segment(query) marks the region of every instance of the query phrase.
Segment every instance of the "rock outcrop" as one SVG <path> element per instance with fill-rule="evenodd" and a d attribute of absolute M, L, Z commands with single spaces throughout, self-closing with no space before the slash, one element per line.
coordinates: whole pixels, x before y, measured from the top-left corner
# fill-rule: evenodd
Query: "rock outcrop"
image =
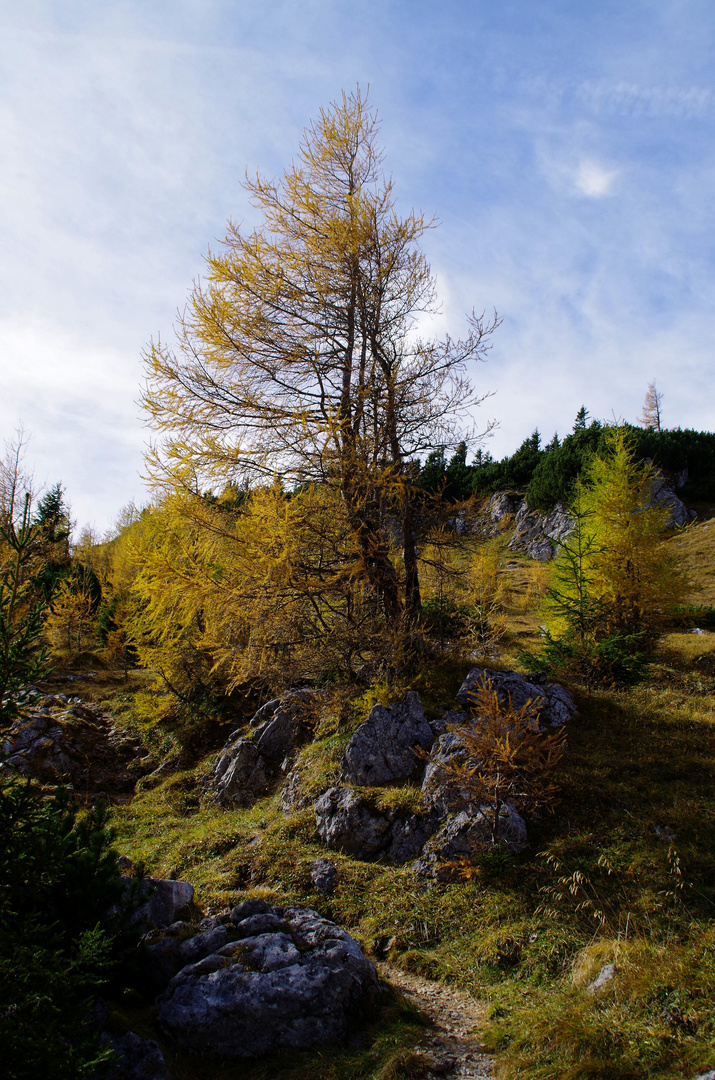
<path fill-rule="evenodd" d="M 393 863 L 402 864 L 416 857 L 437 824 L 431 814 L 405 814 L 393 809 L 377 810 L 367 799 L 348 787 L 332 787 L 314 803 L 317 829 L 326 846 L 361 859 L 384 855 Z"/>
<path fill-rule="evenodd" d="M 468 521 L 460 519 L 456 524 L 457 531 L 461 533 L 469 531 L 487 538 L 513 531 L 507 546 L 513 551 L 523 552 L 531 558 L 542 561 L 551 560 L 558 552 L 559 546 L 574 530 L 576 524 L 566 508 L 561 502 L 546 512 L 529 508 L 525 498 L 511 492 L 498 492 L 487 500 L 475 518 Z M 651 505 L 663 505 L 668 511 L 667 528 L 681 527 L 694 519 L 696 513 L 688 509 L 677 494 L 675 484 L 659 470 L 655 470 L 651 487 Z"/>
<path fill-rule="evenodd" d="M 376 967 L 365 958 L 357 942 L 344 931 L 309 908 L 274 908 L 258 900 L 234 908 L 227 920 L 207 932 L 223 931 L 229 939 L 176 973 L 157 1002 L 158 1023 L 183 1050 L 228 1059 L 258 1057 L 284 1049 L 300 1050 L 336 1042 L 345 1034 L 348 1022 L 377 992 Z M 188 938 L 178 948 L 185 951 L 195 938 Z M 206 931 L 196 936 L 205 938 Z"/>
<path fill-rule="evenodd" d="M 148 930 L 167 927 L 172 924 L 191 907 L 194 897 L 194 888 L 187 882 L 178 880 L 144 877 L 142 884 L 143 891 L 147 896 L 147 901 L 134 912 L 133 921 Z M 131 886 L 133 878 L 122 878 L 127 888 Z"/>
<path fill-rule="evenodd" d="M 498 819 L 497 837 L 494 836 L 494 816 L 492 808 L 487 806 L 463 810 L 446 818 L 439 830 L 426 843 L 414 867 L 418 874 L 442 881 L 450 881 L 456 878 L 460 860 L 471 860 L 478 853 L 490 847 L 502 848 L 513 854 L 521 852 L 527 846 L 527 834 L 525 822 L 512 805 L 503 804 Z"/>
<path fill-rule="evenodd" d="M 14 722 L 0 746 L 3 764 L 25 776 L 53 785 L 64 784 L 73 789 L 80 798 L 90 802 L 101 796 L 113 802 L 124 802 L 131 796 L 137 779 L 152 771 L 156 764 L 138 740 L 127 735 L 110 716 L 99 707 L 62 694 L 44 695 L 37 694 L 27 700 L 26 712 Z"/>
<path fill-rule="evenodd" d="M 386 849 L 391 842 L 392 824 L 388 816 L 375 809 L 350 787 L 331 787 L 315 802 L 316 826 L 321 837 L 327 846 L 359 858 L 369 858 Z"/>
<path fill-rule="evenodd" d="M 342 774 L 345 781 L 355 785 L 378 786 L 410 778 L 423 767 L 419 752 L 428 750 L 434 739 L 434 733 L 425 719 L 419 695 L 411 691 L 401 702 L 389 706 L 375 705 L 367 719 L 354 733 L 346 749 L 342 764 Z"/>
<path fill-rule="evenodd" d="M 282 698 L 273 700 L 263 705 L 250 721 L 248 735 L 239 728 L 230 735 L 214 766 L 213 772 L 206 786 L 220 805 L 227 807 L 250 806 L 258 798 L 270 792 L 290 766 L 289 759 L 293 751 L 310 736 L 311 728 L 311 711 L 318 692 L 304 688 L 290 691 Z"/>
<path fill-rule="evenodd" d="M 670 529 L 682 527 L 692 521 L 696 516 L 695 512 L 688 509 L 676 493 L 675 486 L 672 481 L 662 474 L 659 470 L 655 470 L 651 487 L 651 501 L 653 505 L 663 506 L 668 512 L 669 517 L 666 527 Z"/>
<path fill-rule="evenodd" d="M 115 1063 L 104 1076 L 106 1080 L 171 1080 L 171 1075 L 168 1070 L 159 1045 L 154 1040 L 141 1038 L 131 1030 L 119 1036 L 103 1033 L 102 1041 L 112 1047 L 115 1055 Z"/>
<path fill-rule="evenodd" d="M 577 712 L 575 700 L 569 690 L 559 684 L 549 682 L 543 672 L 532 673 L 526 676 L 513 671 L 501 671 L 476 667 L 470 670 L 457 694 L 457 700 L 463 708 L 469 708 L 474 692 L 486 683 L 490 681 L 502 704 L 510 703 L 515 708 L 521 708 L 530 699 L 538 709 L 540 727 L 554 729 L 560 727 Z"/>
<path fill-rule="evenodd" d="M 426 723 L 418 695 L 412 692 L 404 701 L 388 708 L 376 707 L 352 738 L 343 760 L 343 775 L 357 778 L 351 782 L 370 787 L 394 784 L 396 779 L 415 778 L 422 769 L 421 757 L 426 759 L 422 781 L 422 810 L 416 813 L 390 807 L 389 802 L 376 801 L 375 796 L 344 784 L 331 787 L 314 802 L 317 831 L 327 846 L 361 859 L 384 858 L 399 865 L 415 859 L 417 873 L 438 877 L 445 864 L 473 857 L 476 852 L 498 847 L 517 854 L 527 843 L 526 824 L 514 805 L 507 803 L 501 809 L 498 823 L 494 823 L 492 807 L 480 803 L 468 779 L 455 776 L 452 765 L 466 762 L 468 753 L 459 726 L 479 724 L 479 715 L 471 712 L 476 689 L 490 681 L 500 701 L 518 709 L 531 700 L 538 709 L 534 721 L 544 733 L 559 728 L 576 713 L 576 703 L 570 692 L 558 684 L 549 682 L 543 673 L 524 675 L 512 671 L 472 668 L 456 695 L 461 708 L 451 710 L 440 720 Z M 397 745 L 387 746 L 391 732 Z"/>
<path fill-rule="evenodd" d="M 559 503 L 548 514 L 529 509 L 526 500 L 522 500 L 516 512 L 513 535 L 508 544 L 510 550 L 525 552 L 531 558 L 542 561 L 550 560 L 557 554 L 559 541 L 565 540 L 574 530 L 574 521 L 564 506 Z"/>

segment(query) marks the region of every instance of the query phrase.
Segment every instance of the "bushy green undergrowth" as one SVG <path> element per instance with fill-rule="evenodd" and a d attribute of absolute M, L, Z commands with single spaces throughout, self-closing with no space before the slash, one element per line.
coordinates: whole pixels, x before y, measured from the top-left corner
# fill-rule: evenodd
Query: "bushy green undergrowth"
<path fill-rule="evenodd" d="M 106 983 L 121 954 L 123 937 L 128 933 L 131 900 L 122 884 L 104 804 L 82 815 L 68 792 L 60 789 L 52 800 L 44 797 L 34 786 L 6 780 L 0 788 L 0 1033 L 3 1075 L 12 1080 L 66 1080 L 100 1075 L 110 1053 L 100 1042 L 97 1029 L 88 1022 L 93 992 Z"/>
<path fill-rule="evenodd" d="M 368 950 L 414 972 L 455 983 L 491 1001 L 490 1039 L 502 1078 L 683 1077 L 715 1065 L 711 1004 L 715 981 L 711 963 L 715 909 L 715 802 L 711 779 L 715 745 L 715 652 L 706 640 L 680 633 L 664 639 L 648 684 L 627 691 L 594 693 L 580 698 L 580 716 L 572 722 L 561 776 L 562 802 L 555 815 L 530 824 L 531 848 L 521 857 L 483 856 L 474 867 L 472 880 L 450 886 L 421 881 L 408 869 L 330 853 L 339 873 L 337 892 L 327 899 L 313 893 L 309 863 L 324 852 L 311 807 L 286 817 L 273 796 L 244 811 L 221 811 L 199 796 L 198 779 L 210 766 L 210 759 L 190 772 L 177 774 L 116 813 L 123 850 L 158 873 L 190 879 L 205 910 L 219 910 L 251 892 L 284 902 L 309 903 L 350 929 Z M 401 1061 L 415 1035 L 394 1018 L 373 1030 L 371 1047 L 352 1058 L 344 1048 L 333 1055 L 305 1055 L 288 1074 L 313 1079 L 380 1076 L 390 1058 Z M 378 687 L 358 701 L 346 726 L 306 748 L 301 760 L 313 794 L 337 780 L 339 760 L 349 733 L 375 700 L 393 700 L 412 686 Z M 438 673 L 433 685 L 425 671 L 417 688 L 433 706 L 450 704 L 464 671 L 460 664 Z M 599 995 L 589 993 L 585 985 L 609 962 L 616 962 L 617 974 Z M 413 790 L 382 794 L 412 804 Z"/>

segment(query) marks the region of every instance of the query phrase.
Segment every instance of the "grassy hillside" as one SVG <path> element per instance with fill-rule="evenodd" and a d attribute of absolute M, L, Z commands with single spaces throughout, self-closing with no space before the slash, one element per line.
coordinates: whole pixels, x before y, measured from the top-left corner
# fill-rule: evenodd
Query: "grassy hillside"
<path fill-rule="evenodd" d="M 664 637 L 647 683 L 633 689 L 581 695 L 561 774 L 562 800 L 554 816 L 531 825 L 531 848 L 522 857 L 484 856 L 474 867 L 472 879 L 456 885 L 425 884 L 407 869 L 330 854 L 339 870 L 339 888 L 328 900 L 311 892 L 308 864 L 326 851 L 317 836 L 311 808 L 285 817 L 273 796 L 244 811 L 220 811 L 202 797 L 199 781 L 211 766 L 211 756 L 153 786 L 147 781 L 131 805 L 116 812 L 122 850 L 157 874 L 186 878 L 196 885 L 198 905 L 211 913 L 249 894 L 313 905 L 351 930 L 370 953 L 404 969 L 453 983 L 490 1002 L 489 1044 L 496 1053 L 501 1078 L 683 1078 L 715 1066 L 715 964 L 715 795 L 711 778 L 715 753 L 715 635 L 677 631 Z M 363 1044 L 295 1060 L 226 1069 L 174 1060 L 177 1076 L 349 1078 L 395 1078 L 423 1075 L 408 1053 L 421 1033 L 414 1014 L 392 1003 L 378 1015 Z M 337 777 L 340 758 L 352 731 L 376 699 L 393 700 L 410 688 L 418 689 L 431 712 L 449 706 L 469 664 L 448 661 L 399 686 L 377 688 L 324 716 L 318 741 L 302 751 L 302 762 L 316 793 Z M 534 638 L 539 614 L 523 602 L 533 586 L 527 562 L 515 560 L 503 571 L 511 585 L 506 635 L 496 666 L 517 666 L 516 651 Z M 693 603 L 711 604 L 715 595 L 715 527 L 706 522 L 671 540 L 691 568 Z M 615 976 L 596 994 L 586 988 L 607 963 L 615 963 Z M 124 691 L 122 705 L 131 719 L 131 691 Z M 131 1018 L 141 1026 L 141 1010 Z"/>

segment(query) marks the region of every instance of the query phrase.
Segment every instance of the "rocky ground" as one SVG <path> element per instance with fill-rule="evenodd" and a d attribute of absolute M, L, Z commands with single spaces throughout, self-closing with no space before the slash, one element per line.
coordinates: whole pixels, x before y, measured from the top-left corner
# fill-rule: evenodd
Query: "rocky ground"
<path fill-rule="evenodd" d="M 69 697 L 61 693 L 45 694 L 32 687 L 23 697 L 20 714 L 0 742 L 0 761 L 7 770 L 52 786 L 64 783 L 86 804 L 101 798 L 113 803 L 122 803 L 131 798 L 137 780 L 157 767 L 157 763 L 140 741 L 129 736 L 110 714 L 76 696 Z"/>
<path fill-rule="evenodd" d="M 347 1016 L 375 994 L 375 967 L 346 932 L 308 908 L 272 908 L 264 901 L 248 901 L 233 911 L 198 921 L 189 913 L 193 890 L 187 882 L 153 881 L 141 954 L 147 987 L 156 996 L 157 1024 L 174 1043 L 193 1053 L 217 1052 L 226 1057 L 258 1057 L 281 1048 L 306 1049 L 342 1038 Z M 342 762 L 341 787 L 332 787 L 315 802 L 316 827 L 326 846 L 367 858 L 382 854 L 398 865 L 423 854 L 414 871 L 441 879 L 429 861 L 428 842 L 440 848 L 433 861 L 438 868 L 448 855 L 444 829 L 458 830 L 458 840 L 484 841 L 482 808 L 456 800 L 441 772 L 445 760 L 459 751 L 457 724 L 467 722 L 467 714 L 455 708 L 440 720 L 427 722 L 417 693 L 391 706 L 376 706 L 350 739 Z M 65 783 L 88 803 L 101 796 L 120 803 L 131 799 L 136 781 L 158 765 L 137 741 L 128 737 L 107 713 L 74 697 L 36 693 L 25 702 L 24 714 L 13 725 L 0 747 L 5 767 L 49 784 Z M 312 738 L 312 709 L 317 692 L 301 688 L 261 707 L 248 726 L 232 734 L 205 784 L 206 795 L 227 808 L 250 805 L 260 795 L 290 784 L 290 771 L 299 747 Z M 485 1079 L 492 1076 L 490 1060 L 478 1036 L 485 1019 L 486 1006 L 458 990 L 383 964 L 380 977 L 416 1004 L 428 1022 L 416 1047 L 405 1055 L 405 1066 L 412 1076 Z M 473 668 L 456 698 L 461 709 L 468 709 L 474 687 L 489 678 L 500 695 L 517 706 L 527 699 L 538 703 L 540 725 L 547 729 L 561 727 L 573 713 L 574 701 L 566 691 L 542 678 Z M 423 810 L 416 814 L 379 813 L 361 793 L 365 789 L 419 780 L 424 772 Z M 127 1076 L 145 1080 L 147 1067 L 167 1077 L 158 1046 L 129 1032 L 115 1043 Z M 319 858 L 310 871 L 317 892 L 330 896 L 338 873 L 328 859 Z M 513 846 L 523 846 L 527 829 L 514 810 L 524 834 Z"/>

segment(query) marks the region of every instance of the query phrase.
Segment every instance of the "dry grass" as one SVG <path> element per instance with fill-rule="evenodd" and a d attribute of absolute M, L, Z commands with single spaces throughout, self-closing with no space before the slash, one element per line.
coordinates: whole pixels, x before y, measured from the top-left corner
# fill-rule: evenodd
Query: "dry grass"
<path fill-rule="evenodd" d="M 151 872 L 191 879 L 203 910 L 219 910 L 250 893 L 315 906 L 350 929 L 368 951 L 388 948 L 392 963 L 430 977 L 450 981 L 491 1002 L 491 1038 L 503 1080 L 681 1079 L 715 1066 L 712 1002 L 715 992 L 715 788 L 715 634 L 670 633 L 663 639 L 647 682 L 628 691 L 581 694 L 560 775 L 561 803 L 554 816 L 530 822 L 531 849 L 520 857 L 483 857 L 470 884 L 432 885 L 382 861 L 365 863 L 331 852 L 339 876 L 336 893 L 326 900 L 311 890 L 309 863 L 324 852 L 310 808 L 285 818 L 274 796 L 245 811 L 220 811 L 201 798 L 198 780 L 211 760 L 139 794 L 133 804 L 116 812 L 123 852 L 146 861 Z M 366 1046 L 255 1066 L 253 1072 L 201 1072 L 201 1077 L 299 1077 L 303 1080 L 344 1080 L 407 1075 L 418 1035 L 413 1018 L 388 1010 L 368 1032 Z M 336 781 L 345 740 L 376 700 L 389 701 L 417 688 L 432 715 L 449 706 L 470 662 L 456 658 L 426 669 L 409 682 L 375 687 L 354 701 L 339 729 L 304 750 L 301 763 L 311 794 Z M 534 580 L 543 570 L 523 558 L 506 557 L 500 571 L 507 580 L 508 646 L 496 666 L 513 666 L 513 652 L 537 636 L 540 619 Z M 691 569 L 695 604 L 715 601 L 715 521 L 674 537 Z M 616 962 L 617 974 L 600 995 L 585 988 L 607 962 Z M 415 789 L 383 796 L 414 807 Z M 116 687 L 119 704 L 130 710 L 132 692 Z M 176 1076 L 194 1075 L 182 1065 Z"/>
<path fill-rule="evenodd" d="M 694 524 L 672 538 L 669 542 L 674 546 L 683 562 L 692 583 L 691 599 L 693 603 L 711 606 L 715 606 L 715 518 L 707 521 Z"/>

